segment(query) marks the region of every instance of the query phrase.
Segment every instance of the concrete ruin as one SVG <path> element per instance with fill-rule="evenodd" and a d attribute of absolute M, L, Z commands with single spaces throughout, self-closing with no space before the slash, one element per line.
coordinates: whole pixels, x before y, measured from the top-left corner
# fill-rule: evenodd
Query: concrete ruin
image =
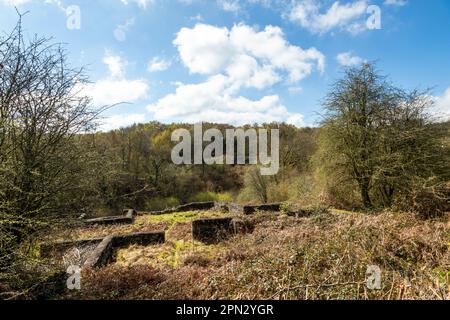
<path fill-rule="evenodd" d="M 227 217 L 225 218 L 199 219 L 192 222 L 192 235 L 194 240 L 202 242 L 206 244 L 213 244 L 218 243 L 227 239 L 234 235 L 241 234 L 245 234 L 250 233 L 254 231 L 254 224 L 249 223 L 246 220 L 235 217 Z"/>
<path fill-rule="evenodd" d="M 124 209 L 122 215 L 120 216 L 103 217 L 99 218 L 85 220 L 85 224 L 90 225 L 105 225 L 126 224 L 132 224 L 134 221 L 135 216 L 137 215 L 137 211 L 133 209 Z"/>
<path fill-rule="evenodd" d="M 96 247 L 92 253 L 88 258 L 83 265 L 83 268 L 96 268 L 104 266 L 108 264 L 112 261 L 114 253 L 113 240 L 113 236 L 109 236 L 104 238 L 100 244 Z"/>
<path fill-rule="evenodd" d="M 193 239 L 207 244 L 212 244 L 220 242 L 226 239 L 234 233 L 233 220 L 232 218 L 215 218 L 213 219 L 202 219 L 196 220 L 192 222 L 192 231 Z"/>
<path fill-rule="evenodd" d="M 65 264 L 73 264 L 83 266 L 83 268 L 98 268 L 113 262 L 116 250 L 133 245 L 140 245 L 145 246 L 161 244 L 165 242 L 165 231 L 159 232 L 135 233 L 124 235 L 111 235 L 104 238 L 61 242 L 41 245 L 41 257 L 59 256 L 63 258 Z M 252 232 L 254 227 L 240 217 L 263 211 L 274 212 L 280 212 L 283 204 L 245 205 L 240 205 L 232 203 L 218 202 L 196 202 L 161 211 L 152 212 L 146 214 L 157 215 L 169 214 L 178 212 L 215 210 L 230 213 L 230 217 L 206 219 L 199 219 L 192 222 L 192 239 L 208 244 L 215 244 L 225 240 L 236 234 Z M 88 225 L 133 224 L 138 211 L 131 209 L 126 209 L 121 216 L 92 219 L 84 221 Z"/>
<path fill-rule="evenodd" d="M 114 248 L 121 248 L 133 245 L 137 245 L 146 246 L 150 245 L 161 244 L 165 242 L 165 234 L 164 230 L 159 232 L 149 232 L 135 233 L 124 235 L 118 235 L 113 237 L 113 244 Z"/>
<path fill-rule="evenodd" d="M 215 202 L 215 209 L 229 212 L 235 215 L 250 215 L 259 212 L 264 211 L 277 212 L 281 211 L 282 204 L 280 203 L 269 204 L 257 205 L 242 205 L 231 203 Z"/>
<path fill-rule="evenodd" d="M 40 253 L 41 257 L 47 258 L 56 255 L 60 255 L 65 252 L 73 248 L 78 248 L 91 245 L 98 245 L 104 238 L 95 238 L 93 239 L 84 240 L 70 241 L 64 241 L 60 242 L 50 243 L 41 244 L 40 249 Z"/>
<path fill-rule="evenodd" d="M 159 215 L 170 214 L 180 212 L 192 211 L 209 210 L 213 209 L 215 206 L 215 202 L 193 202 L 195 203 L 191 203 L 182 205 L 176 207 L 163 210 L 159 211 L 153 211 L 146 214 L 155 215 Z"/>
<path fill-rule="evenodd" d="M 83 268 L 96 268 L 105 266 L 113 261 L 115 253 L 117 249 L 124 248 L 133 245 L 141 245 L 145 246 L 161 244 L 165 242 L 165 231 L 159 232 L 135 233 L 124 235 L 114 235 L 101 238 L 87 240 L 71 241 L 47 244 L 41 245 L 41 257 L 59 256 L 64 257 L 65 254 L 72 249 L 78 249 L 87 246 L 92 246 L 94 249 L 87 255 L 86 259 L 83 259 L 77 263 L 83 266 Z"/>
<path fill-rule="evenodd" d="M 232 203 L 212 201 L 210 202 L 199 202 L 191 203 L 159 211 L 154 211 L 147 213 L 140 213 L 142 214 L 159 215 L 170 214 L 179 212 L 209 210 L 213 209 L 215 210 L 228 212 L 237 215 L 250 215 L 262 211 L 268 211 L 277 212 L 281 211 L 282 204 L 278 203 L 258 205 L 243 205 Z"/>

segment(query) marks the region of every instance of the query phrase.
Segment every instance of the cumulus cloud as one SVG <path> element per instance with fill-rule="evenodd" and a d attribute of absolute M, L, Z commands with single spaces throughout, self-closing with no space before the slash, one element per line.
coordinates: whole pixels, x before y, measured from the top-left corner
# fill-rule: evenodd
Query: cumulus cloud
<path fill-rule="evenodd" d="M 346 53 L 342 53 L 338 54 L 336 58 L 339 64 L 343 66 L 348 67 L 360 65 L 365 62 L 364 61 L 363 59 L 355 55 L 354 55 L 350 52 L 344 52 Z"/>
<path fill-rule="evenodd" d="M 276 122 L 288 121 L 292 124 L 299 126 L 303 126 L 303 115 L 290 113 L 281 103 L 278 95 L 266 96 L 258 100 L 251 100 L 242 96 L 227 94 L 228 80 L 224 75 L 218 75 L 210 78 L 205 82 L 198 84 L 179 85 L 175 93 L 167 95 L 156 103 L 147 108 L 153 114 L 154 118 L 160 121 L 172 121 L 193 123 L 203 121 L 221 123 L 225 122 L 237 125 L 242 125 L 250 123 Z"/>
<path fill-rule="evenodd" d="M 450 88 L 448 88 L 444 93 L 442 96 L 438 97 L 435 98 L 435 105 L 434 110 L 433 110 L 438 117 L 442 117 L 446 119 L 446 120 L 450 120 Z"/>
<path fill-rule="evenodd" d="M 239 66 L 247 65 L 247 70 L 241 71 L 246 74 L 245 78 L 249 79 L 254 76 L 259 77 L 267 77 L 268 73 L 273 77 L 279 77 L 278 72 L 286 72 L 289 76 L 289 80 L 294 82 L 301 80 L 312 73 L 315 68 L 322 72 L 325 67 L 325 56 L 315 48 L 304 50 L 300 47 L 288 44 L 280 27 L 268 26 L 262 31 L 258 31 L 251 27 L 243 24 L 235 25 L 231 30 L 204 24 L 198 24 L 193 28 L 182 28 L 173 42 L 178 49 L 181 59 L 190 72 L 208 75 L 224 72 L 233 77 L 238 75 Z"/>
<path fill-rule="evenodd" d="M 103 58 L 103 62 L 108 68 L 109 72 L 109 76 L 94 83 L 87 84 L 82 88 L 80 88 L 80 92 L 84 95 L 90 96 L 93 100 L 93 103 L 98 106 L 111 105 L 123 103 L 133 103 L 148 97 L 149 86 L 146 80 L 142 79 L 137 79 L 129 80 L 124 77 L 125 69 L 128 63 L 125 59 L 108 51 L 107 50 Z"/>
<path fill-rule="evenodd" d="M 343 29 L 353 33 L 358 33 L 366 29 L 364 18 L 364 16 L 367 12 L 368 6 L 367 0 L 360 0 L 348 3 L 342 4 L 338 1 L 334 2 L 328 9 L 324 10 L 319 2 L 314 0 L 300 0 L 295 3 L 288 16 L 291 21 L 297 23 L 314 33 L 325 33 L 337 28 Z"/>
<path fill-rule="evenodd" d="M 325 56 L 315 48 L 304 49 L 290 44 L 285 38 L 281 28 L 268 26 L 262 32 L 243 24 L 236 25 L 230 29 L 203 24 L 197 24 L 193 29 L 184 28 L 179 31 L 174 42 L 179 52 L 181 60 L 191 73 L 204 75 L 208 78 L 203 82 L 195 84 L 178 84 L 175 92 L 164 97 L 147 107 L 157 121 L 169 121 L 196 122 L 200 121 L 225 122 L 237 125 L 277 121 L 284 121 L 299 126 L 303 125 L 303 115 L 289 112 L 278 95 L 269 95 L 253 100 L 246 97 L 241 92 L 246 89 L 264 90 L 283 80 L 293 85 L 310 75 L 314 70 L 325 71 Z"/>
<path fill-rule="evenodd" d="M 127 127 L 134 124 L 141 123 L 145 122 L 145 114 L 122 114 L 118 115 L 113 115 L 105 118 L 100 121 L 99 131 L 105 132 L 120 128 Z"/>
<path fill-rule="evenodd" d="M 155 57 L 151 59 L 148 64 L 148 71 L 153 72 L 158 72 L 167 70 L 171 65 L 171 61 L 169 61 L 159 57 Z"/>
<path fill-rule="evenodd" d="M 109 71 L 111 76 L 116 77 L 122 77 L 124 73 L 124 70 L 128 63 L 128 62 L 121 57 L 117 55 L 114 55 L 108 51 L 104 54 L 103 63 L 107 65 Z"/>
<path fill-rule="evenodd" d="M 103 79 L 91 84 L 87 85 L 83 93 L 93 98 L 93 103 L 96 105 L 110 105 L 122 103 L 133 103 L 147 97 L 149 89 L 149 87 L 146 81 L 141 79 L 135 80 L 129 80 L 123 79 L 119 80 Z"/>

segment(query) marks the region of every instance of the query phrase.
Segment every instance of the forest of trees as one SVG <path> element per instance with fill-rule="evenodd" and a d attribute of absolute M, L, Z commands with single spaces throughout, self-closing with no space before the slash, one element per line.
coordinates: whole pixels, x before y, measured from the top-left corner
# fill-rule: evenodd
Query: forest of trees
<path fill-rule="evenodd" d="M 434 101 L 427 92 L 401 90 L 392 84 L 371 64 L 346 70 L 330 90 L 324 102 L 325 111 L 322 122 L 315 128 L 299 128 L 278 122 L 261 126 L 280 129 L 280 172 L 275 176 L 261 176 L 256 166 L 218 165 L 176 166 L 171 161 L 171 133 L 178 128 L 193 129 L 189 124 L 164 124 L 153 122 L 102 133 L 95 130 L 104 108 L 92 105 L 91 99 L 80 95 L 77 88 L 88 80 L 83 69 L 71 68 L 63 47 L 46 39 L 24 40 L 20 22 L 9 36 L 0 38 L 0 273 L 3 280 L 25 283 L 24 271 L 34 267 L 35 247 L 42 235 L 55 229 L 69 227 L 83 213 L 89 216 L 116 214 L 127 206 L 142 211 L 158 210 L 193 201 L 220 200 L 246 203 L 273 202 L 291 202 L 303 205 L 325 205 L 349 209 L 367 209 L 416 210 L 421 195 L 426 194 L 428 210 L 432 201 L 432 214 L 440 212 L 441 203 L 449 200 L 442 191 L 450 179 L 450 124 L 432 117 L 429 111 Z M 205 128 L 214 126 L 224 131 L 229 125 L 204 124 Z"/>

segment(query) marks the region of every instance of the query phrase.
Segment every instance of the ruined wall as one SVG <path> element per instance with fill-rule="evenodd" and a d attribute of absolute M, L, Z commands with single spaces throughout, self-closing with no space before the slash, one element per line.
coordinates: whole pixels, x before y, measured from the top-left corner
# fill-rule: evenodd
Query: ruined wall
<path fill-rule="evenodd" d="M 112 262 L 114 254 L 117 249 L 133 245 L 142 245 L 144 246 L 160 244 L 165 242 L 165 231 L 159 232 L 136 233 L 125 235 L 114 235 L 103 238 L 93 239 L 89 240 L 71 241 L 57 243 L 45 244 L 41 245 L 41 256 L 46 257 L 54 256 L 63 257 L 65 252 L 66 253 L 72 249 L 74 249 L 89 245 L 96 245 L 94 250 L 89 255 L 83 265 L 83 267 L 92 268 L 102 267 Z"/>
<path fill-rule="evenodd" d="M 215 204 L 215 202 L 194 202 L 196 203 L 191 203 L 164 210 L 158 211 L 149 212 L 148 214 L 153 215 L 159 215 L 175 213 L 180 212 L 190 211 L 209 210 L 214 208 Z"/>
<path fill-rule="evenodd" d="M 226 204 L 222 203 L 218 203 L 217 206 L 220 208 L 227 208 L 230 213 L 237 215 L 250 215 L 255 213 L 259 211 L 270 211 L 277 212 L 281 211 L 281 208 L 282 204 L 280 203 L 271 204 L 255 205 L 242 205 L 231 203 Z"/>
<path fill-rule="evenodd" d="M 137 215 L 137 211 L 134 209 L 124 209 L 122 215 L 120 216 L 104 217 L 92 219 L 85 220 L 85 224 L 90 225 L 105 225 L 126 224 L 132 224 L 134 221 L 135 216 Z"/>
<path fill-rule="evenodd" d="M 193 221 L 192 225 L 192 229 L 193 239 L 204 243 L 211 244 L 217 243 L 226 239 L 231 235 L 234 234 L 234 229 L 232 221 L 232 218 L 216 218 L 214 219 L 201 219 Z"/>

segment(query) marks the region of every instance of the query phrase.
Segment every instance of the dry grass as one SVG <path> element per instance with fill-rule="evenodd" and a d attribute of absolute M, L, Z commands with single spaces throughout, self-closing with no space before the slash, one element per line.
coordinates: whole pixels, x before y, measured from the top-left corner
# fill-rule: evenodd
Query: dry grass
<path fill-rule="evenodd" d="M 172 228 L 176 225 L 183 223 L 189 224 L 194 220 L 200 218 L 207 218 L 222 217 L 227 215 L 223 213 L 214 211 L 192 211 L 190 212 L 185 212 L 162 215 L 144 215 L 136 217 L 135 222 L 130 224 L 103 226 L 99 225 L 97 226 L 81 227 L 73 230 L 65 231 L 65 233 L 52 236 L 52 239 L 47 239 L 47 241 L 75 240 L 84 239 L 89 239 L 105 237 L 109 235 L 129 234 L 130 233 L 141 232 L 166 231 L 170 233 Z"/>
<path fill-rule="evenodd" d="M 368 215 L 345 212 L 320 213 L 308 217 L 298 218 L 284 216 L 260 215 L 251 218 L 257 226 L 252 234 L 237 236 L 222 244 L 219 251 L 212 246 L 208 249 L 190 247 L 189 242 L 183 241 L 183 245 L 174 251 L 173 243 L 157 248 L 131 248 L 128 252 L 138 259 L 127 266 L 116 265 L 83 274 L 83 288 L 76 298 L 114 299 L 446 299 L 450 298 L 450 226 L 447 215 L 442 220 L 428 221 L 419 220 L 412 214 L 400 214 L 384 213 L 376 215 Z M 365 287 L 366 271 L 369 265 L 378 265 L 382 271 L 382 290 L 370 290 Z M 177 263 L 153 263 L 161 252 L 173 252 L 183 253 L 177 257 Z M 130 286 L 147 273 L 150 278 L 134 286 Z M 165 261 L 175 262 L 173 253 Z M 110 281 L 116 282 L 112 293 Z M 120 276 L 120 281 L 110 280 Z M 129 257 L 123 256 L 127 262 Z"/>
<path fill-rule="evenodd" d="M 198 242 L 179 240 L 177 241 L 167 241 L 164 245 L 143 247 L 141 246 L 135 246 L 125 249 L 120 250 L 117 252 L 116 263 L 117 265 L 126 267 L 142 265 L 148 265 L 157 268 L 164 269 L 165 267 L 178 268 L 184 264 L 195 264 L 195 260 L 202 261 L 196 265 L 207 265 L 206 261 L 212 262 L 223 249 L 223 246 L 213 245 L 205 245 Z"/>
<path fill-rule="evenodd" d="M 215 259 L 218 254 L 225 248 L 221 245 L 207 245 L 193 240 L 192 235 L 192 222 L 174 222 L 171 226 L 167 228 L 166 235 L 166 241 L 164 244 L 155 246 L 134 246 L 124 249 L 118 250 L 116 256 L 116 264 L 120 266 L 127 267 L 141 265 L 148 265 L 157 268 L 163 268 L 168 267 L 173 268 L 177 268 L 184 263 L 193 264 L 197 261 L 197 265 L 201 265 L 205 266 Z"/>

